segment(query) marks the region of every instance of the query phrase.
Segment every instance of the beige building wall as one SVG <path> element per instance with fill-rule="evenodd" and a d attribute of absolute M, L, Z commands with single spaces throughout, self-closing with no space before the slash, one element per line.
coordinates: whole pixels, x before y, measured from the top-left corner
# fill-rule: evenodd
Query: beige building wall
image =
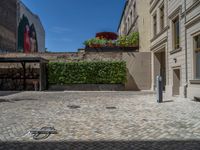
<path fill-rule="evenodd" d="M 137 0 L 136 2 L 137 6 L 138 18 L 138 29 L 140 37 L 139 40 L 140 45 L 139 46 L 140 52 L 149 52 L 150 50 L 150 32 L 149 28 L 150 22 L 150 15 L 148 9 L 149 11 L 150 5 L 149 0 Z"/>
<path fill-rule="evenodd" d="M 162 75 L 165 81 L 164 81 L 166 85 L 164 89 L 169 97 L 173 96 L 186 97 L 193 99 L 195 97 L 200 97 L 200 79 L 196 79 L 195 72 L 196 67 L 194 47 L 194 38 L 196 35 L 200 35 L 200 0 L 148 0 L 150 1 L 142 0 L 129 0 L 126 4 L 121 20 L 119 27 L 119 35 L 127 35 L 134 31 L 138 31 L 140 35 L 140 52 L 145 51 L 151 51 L 151 77 L 152 82 L 150 87 L 155 90 L 155 79 L 157 75 Z M 178 16 L 179 23 L 179 38 L 180 43 L 179 47 L 175 47 L 175 29 L 174 23 Z M 164 26 L 165 27 L 161 28 L 161 7 L 164 6 Z M 124 55 L 124 58 L 129 59 L 130 56 Z M 155 24 L 156 19 L 156 33 L 154 32 Z M 137 16 L 131 21 L 131 16 Z M 134 63 L 130 61 L 127 63 L 130 65 Z M 157 18 L 155 19 L 153 18 L 156 13 Z M 136 10 L 133 9 L 136 3 Z M 136 12 L 136 15 L 135 15 L 130 12 Z M 138 70 L 132 66 L 132 67 L 133 70 Z M 146 11 L 146 8 L 149 8 L 149 11 Z"/>
<path fill-rule="evenodd" d="M 168 30 L 169 26 L 168 25 L 168 21 L 167 12 L 168 4 L 167 0 L 151 0 L 150 3 L 150 9 L 151 21 L 149 29 L 150 29 L 151 35 L 151 41 L 150 39 L 151 45 L 150 43 L 151 49 L 150 47 L 152 54 L 152 89 L 155 90 L 156 86 L 156 76 L 160 75 L 161 76 L 163 77 L 164 85 L 165 86 L 167 82 L 168 82 L 167 73 L 166 69 L 168 64 L 167 65 L 168 60 L 167 56 L 168 48 L 168 43 L 167 45 L 168 39 Z M 162 28 L 161 25 L 162 21 L 161 20 L 161 16 L 163 16 L 163 20 L 164 22 Z M 155 27 L 154 26 L 156 22 L 156 33 L 154 30 Z M 161 15 L 161 11 L 163 8 L 163 15 Z M 154 17 L 155 15 L 157 16 L 155 21 Z M 166 88 L 164 86 L 164 91 L 165 89 Z"/>
<path fill-rule="evenodd" d="M 183 0 L 172 0 L 168 1 L 168 16 L 169 20 L 168 43 L 168 47 L 169 51 L 167 54 L 169 59 L 168 62 L 169 65 L 167 69 L 169 81 L 167 85 L 167 93 L 170 97 L 175 95 L 174 93 L 177 89 L 176 84 L 177 82 L 175 73 L 179 68 L 180 72 L 180 77 L 179 96 L 182 97 L 188 96 L 189 98 L 193 99 L 195 96 L 200 97 L 200 84 L 199 80 L 195 79 L 194 70 L 195 63 L 194 60 L 194 48 L 193 37 L 196 35 L 200 34 L 200 1 L 188 0 L 187 1 Z M 173 44 L 174 40 L 173 39 L 173 19 L 178 16 L 179 16 L 180 24 L 180 48 L 178 49 L 174 49 Z M 186 23 L 185 20 L 185 2 L 186 4 Z"/>
<path fill-rule="evenodd" d="M 169 50 L 167 54 L 169 59 L 168 62 L 168 66 L 167 70 L 169 77 L 168 76 L 169 81 L 166 88 L 169 96 L 173 96 L 173 89 L 174 85 L 173 80 L 173 70 L 176 69 L 180 69 L 180 93 L 183 97 L 184 89 L 184 81 L 183 83 L 185 77 L 184 74 L 185 59 L 184 52 L 183 47 L 184 49 L 184 33 L 183 20 L 180 18 L 181 14 L 181 0 L 170 0 L 172 1 L 168 1 L 168 14 L 169 22 L 168 41 L 168 46 Z M 173 38 L 173 25 L 172 21 L 178 16 L 179 16 L 180 24 L 180 48 L 178 49 L 174 49 L 173 46 L 174 39 Z"/>
<path fill-rule="evenodd" d="M 196 63 L 194 59 L 195 55 L 194 48 L 194 38 L 196 35 L 200 35 L 200 1 L 195 1 L 197 2 L 191 1 L 187 1 L 186 4 L 187 11 L 186 12 L 187 16 L 186 19 L 186 23 L 185 27 L 187 36 L 187 45 L 188 67 L 188 94 L 187 94 L 189 98 L 193 99 L 195 97 L 200 97 L 200 79 L 196 79 L 195 70 L 196 65 L 194 64 Z"/>
<path fill-rule="evenodd" d="M 136 91 L 145 90 L 150 90 L 151 88 L 151 53 L 147 52 L 126 52 L 122 53 L 122 60 L 126 62 L 127 70 L 127 81 L 125 85 L 126 90 Z"/>
<path fill-rule="evenodd" d="M 128 35 L 132 33 L 133 32 L 139 32 L 139 52 L 150 52 L 150 32 L 149 28 L 150 22 L 150 16 L 149 12 L 150 6 L 150 0 L 127 0 L 121 19 L 118 30 L 119 35 Z"/>
<path fill-rule="evenodd" d="M 122 58 L 127 64 L 127 81 L 126 86 L 125 84 L 127 90 L 150 90 L 152 85 L 151 86 L 152 79 L 151 68 L 152 64 L 151 60 L 150 43 L 150 32 L 149 28 L 150 24 L 150 16 L 149 12 L 150 6 L 150 0 L 127 0 L 124 9 L 118 29 L 119 36 L 120 35 L 129 35 L 133 32 L 139 32 L 139 52 L 135 53 L 123 53 Z"/>

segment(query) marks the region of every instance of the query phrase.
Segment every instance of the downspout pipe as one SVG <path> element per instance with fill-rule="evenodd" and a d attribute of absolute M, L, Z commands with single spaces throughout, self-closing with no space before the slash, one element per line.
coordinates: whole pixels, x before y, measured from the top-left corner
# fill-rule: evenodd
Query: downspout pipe
<path fill-rule="evenodd" d="M 186 27 L 184 26 L 185 28 L 185 78 L 186 80 L 185 81 L 186 83 L 184 87 L 184 97 L 187 98 L 187 94 L 188 82 L 188 62 L 187 47 L 187 31 Z M 185 25 L 186 25 L 187 19 L 186 14 L 187 16 L 186 9 L 186 0 L 184 0 L 184 25 Z"/>

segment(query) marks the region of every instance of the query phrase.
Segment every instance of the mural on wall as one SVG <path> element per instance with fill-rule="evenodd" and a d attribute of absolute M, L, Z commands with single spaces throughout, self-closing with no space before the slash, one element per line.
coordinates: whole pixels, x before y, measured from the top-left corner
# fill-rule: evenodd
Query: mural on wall
<path fill-rule="evenodd" d="M 30 26 L 28 18 L 24 15 L 23 16 L 20 21 L 18 28 L 18 51 L 26 53 L 38 52 L 38 48 L 37 41 L 36 31 L 34 25 L 35 24 L 31 24 Z"/>

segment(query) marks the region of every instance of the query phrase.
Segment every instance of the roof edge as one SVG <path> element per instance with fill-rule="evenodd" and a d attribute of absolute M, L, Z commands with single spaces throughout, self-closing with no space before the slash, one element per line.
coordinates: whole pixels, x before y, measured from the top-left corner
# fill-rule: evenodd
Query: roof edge
<path fill-rule="evenodd" d="M 127 9 L 128 1 L 129 0 L 126 0 L 123 10 L 120 20 L 117 30 L 117 32 L 118 32 L 122 22 L 123 17 L 125 13 L 126 7 Z"/>

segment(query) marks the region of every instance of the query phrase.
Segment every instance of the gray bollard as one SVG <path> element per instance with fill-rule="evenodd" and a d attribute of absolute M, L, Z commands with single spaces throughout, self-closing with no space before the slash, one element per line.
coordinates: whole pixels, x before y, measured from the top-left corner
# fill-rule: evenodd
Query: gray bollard
<path fill-rule="evenodd" d="M 156 78 L 157 82 L 156 84 L 157 90 L 157 101 L 158 103 L 162 103 L 163 101 L 163 90 L 162 77 L 161 76 L 157 76 Z"/>

